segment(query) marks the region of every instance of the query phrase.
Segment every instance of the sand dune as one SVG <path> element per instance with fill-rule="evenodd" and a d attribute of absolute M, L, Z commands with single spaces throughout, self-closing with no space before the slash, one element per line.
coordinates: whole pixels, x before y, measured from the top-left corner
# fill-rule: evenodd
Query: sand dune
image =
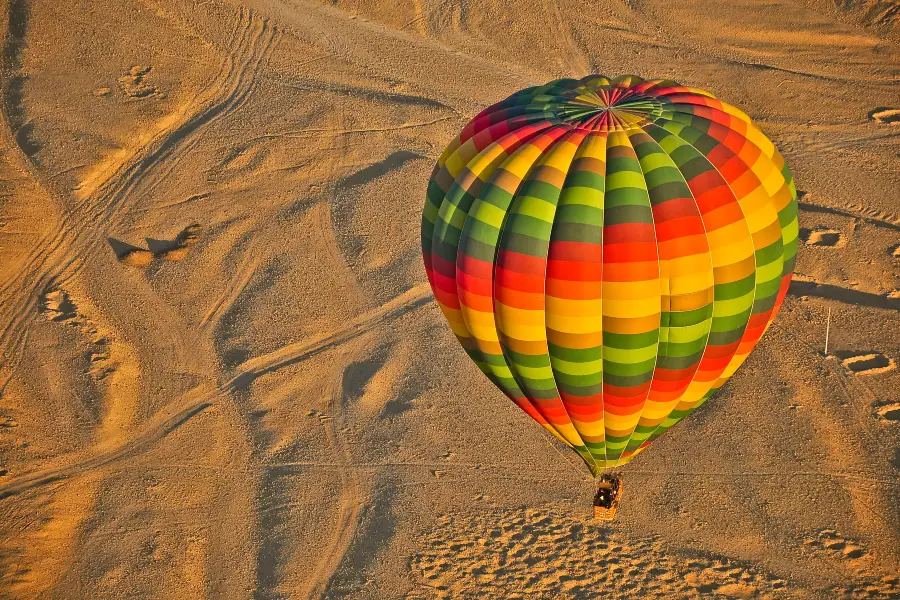
<path fill-rule="evenodd" d="M 4 4 L 0 144 L 0 598 L 900 598 L 900 398 L 900 128 L 900 15 L 894 2 L 834 2 L 542 1 L 103 0 L 95 1 L 10 0 Z M 527 85 L 594 72 L 667 77 L 708 90 L 749 113 L 785 154 L 799 188 L 801 240 L 797 274 L 781 314 L 752 356 L 715 398 L 625 468 L 625 495 L 616 521 L 604 525 L 589 518 L 593 484 L 585 468 L 490 385 L 461 351 L 431 298 L 419 253 L 419 224 L 428 174 L 447 141 L 480 109 Z M 824 353 L 825 319 L 830 310 L 829 353 Z"/>

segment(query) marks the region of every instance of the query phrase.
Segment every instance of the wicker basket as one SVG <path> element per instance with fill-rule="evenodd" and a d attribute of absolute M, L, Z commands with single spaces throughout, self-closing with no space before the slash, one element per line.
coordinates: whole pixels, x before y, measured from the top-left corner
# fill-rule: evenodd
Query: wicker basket
<path fill-rule="evenodd" d="M 605 475 L 600 475 L 598 490 L 594 500 L 594 518 L 602 520 L 612 520 L 615 516 L 620 499 L 622 490 L 622 483 L 621 478 L 617 475 Z"/>

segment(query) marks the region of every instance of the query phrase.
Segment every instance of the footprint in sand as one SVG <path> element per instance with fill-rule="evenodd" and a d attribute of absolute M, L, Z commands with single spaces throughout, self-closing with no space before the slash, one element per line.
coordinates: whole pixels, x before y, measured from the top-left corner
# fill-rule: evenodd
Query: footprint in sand
<path fill-rule="evenodd" d="M 892 370 L 896 368 L 895 361 L 881 353 L 867 353 L 848 357 L 842 361 L 842 365 L 854 374 L 865 375 L 872 375 L 884 373 Z"/>
<path fill-rule="evenodd" d="M 56 322 L 60 322 L 73 321 L 78 316 L 77 311 L 77 307 L 65 292 L 57 289 L 47 292 L 42 299 L 42 311 L 49 320 Z"/>
<path fill-rule="evenodd" d="M 894 126 L 900 124 L 900 109 L 885 107 L 879 107 L 869 113 L 869 119 L 875 122 Z"/>
<path fill-rule="evenodd" d="M 893 403 L 881 406 L 876 409 L 876 413 L 884 422 L 893 423 L 900 422 L 900 403 Z"/>
<path fill-rule="evenodd" d="M 836 559 L 856 560 L 866 555 L 868 550 L 858 544 L 848 540 L 835 530 L 826 529 L 819 532 L 817 537 L 804 540 L 804 545 L 815 555 L 825 556 Z"/>
<path fill-rule="evenodd" d="M 333 419 L 330 415 L 319 410 L 314 409 L 307 412 L 306 415 L 308 417 L 318 418 L 321 424 L 324 424 Z"/>
<path fill-rule="evenodd" d="M 41 300 L 40 310 L 50 321 L 78 327 L 82 333 L 92 346 L 89 356 L 90 367 L 87 372 L 98 381 L 116 370 L 111 360 L 108 344 L 108 338 L 95 327 L 87 317 L 79 312 L 77 305 L 64 290 L 54 289 L 45 293 Z M 5 426 L 0 418 L 0 427 Z"/>
<path fill-rule="evenodd" d="M 631 597 L 720 597 L 751 598 L 768 596 L 785 586 L 786 582 L 751 565 L 722 556 L 685 556 L 671 551 L 657 538 L 638 538 L 599 527 L 568 515 L 550 511 L 523 508 L 494 511 L 490 514 L 458 514 L 441 516 L 439 525 L 426 535 L 419 551 L 410 559 L 410 571 L 421 587 L 408 598 L 432 598 L 436 589 L 440 597 L 480 597 L 486 586 L 514 591 L 509 598 L 546 597 L 550 598 L 617 597 L 625 592 Z M 436 478 L 440 471 L 431 471 Z"/>
<path fill-rule="evenodd" d="M 165 93 L 160 91 L 157 86 L 147 81 L 148 75 L 152 70 L 152 66 L 134 65 L 129 71 L 129 73 L 118 78 L 118 81 L 123 91 L 128 97 L 141 99 L 152 97 L 165 97 Z"/>
<path fill-rule="evenodd" d="M 820 228 L 811 229 L 801 228 L 799 234 L 802 241 L 808 246 L 829 247 L 839 248 L 846 246 L 846 239 L 840 231 L 832 229 Z"/>

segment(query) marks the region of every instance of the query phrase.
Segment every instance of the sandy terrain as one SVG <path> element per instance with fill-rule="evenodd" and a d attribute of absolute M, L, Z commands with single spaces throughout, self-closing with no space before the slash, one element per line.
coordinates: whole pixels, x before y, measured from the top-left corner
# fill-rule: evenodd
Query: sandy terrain
<path fill-rule="evenodd" d="M 900 10 L 894 2 L 845 0 L 690 2 L 679 0 L 333 0 L 72 0 L 7 0 L 2 13 L 2 137 L 0 141 L 0 597 L 7 598 L 753 598 L 900 598 L 900 276 Z M 418 252 L 420 214 L 429 173 L 444 146 L 477 111 L 523 87 L 588 72 L 670 78 L 708 90 L 749 113 L 784 153 L 801 191 L 798 274 L 776 324 L 722 392 L 625 468 L 625 494 L 616 522 L 603 525 L 589 518 L 593 485 L 585 466 L 491 386 L 458 346 L 432 298 Z M 831 311 L 829 355 L 824 354 L 825 317 Z"/>

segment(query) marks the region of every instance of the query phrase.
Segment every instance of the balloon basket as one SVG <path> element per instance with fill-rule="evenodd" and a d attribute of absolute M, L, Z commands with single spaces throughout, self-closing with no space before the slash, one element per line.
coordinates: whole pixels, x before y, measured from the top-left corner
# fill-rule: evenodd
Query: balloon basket
<path fill-rule="evenodd" d="M 598 482 L 599 484 L 597 493 L 594 500 L 594 518 L 600 520 L 610 520 L 614 519 L 621 495 L 622 489 L 622 480 L 620 476 L 615 474 L 604 474 L 599 477 Z"/>

